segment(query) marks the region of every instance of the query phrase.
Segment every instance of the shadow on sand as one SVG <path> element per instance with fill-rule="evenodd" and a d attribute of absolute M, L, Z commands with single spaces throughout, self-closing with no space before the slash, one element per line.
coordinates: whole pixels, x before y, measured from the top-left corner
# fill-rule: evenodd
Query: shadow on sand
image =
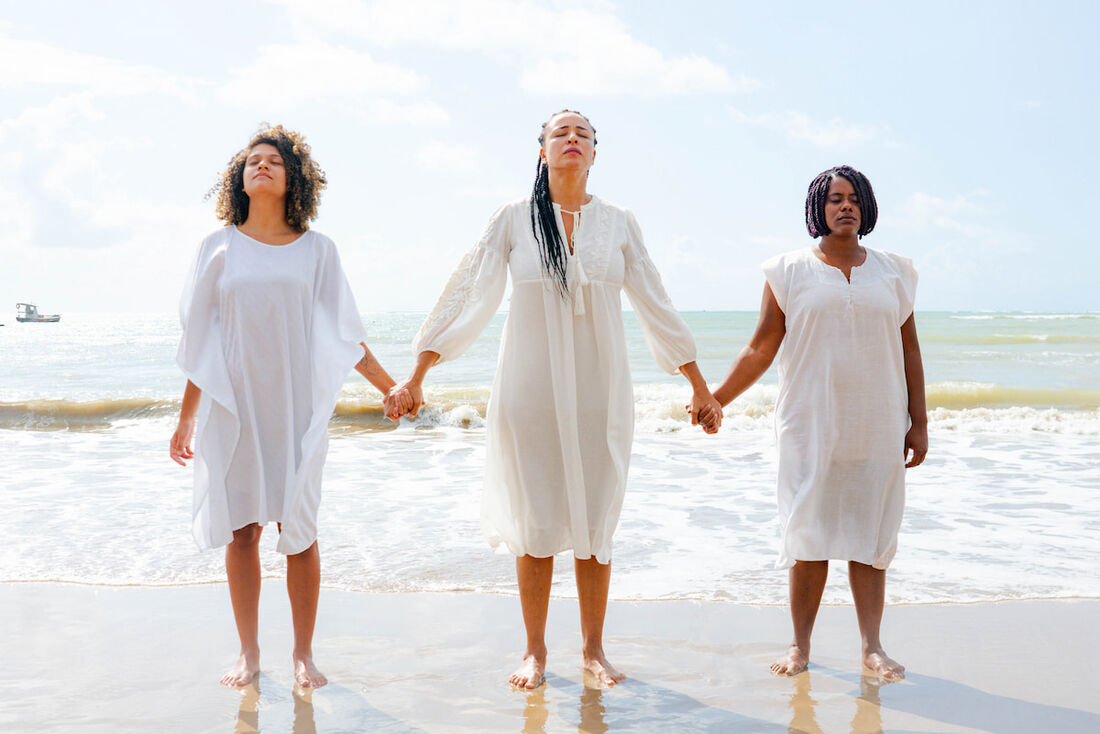
<path fill-rule="evenodd" d="M 859 702 L 879 710 L 879 724 L 877 730 L 881 730 L 881 709 L 904 712 L 950 725 L 1003 734 L 1032 734 L 1036 732 L 1057 732 L 1067 734 L 1100 732 L 1100 714 L 1059 706 L 1031 702 L 1016 698 L 994 694 L 957 682 L 907 671 L 905 680 L 897 683 L 884 683 L 874 676 L 839 671 L 814 666 L 819 672 L 860 686 Z"/>
<path fill-rule="evenodd" d="M 705 704 L 685 694 L 631 677 L 618 685 L 610 695 L 604 690 L 548 674 L 545 685 L 527 694 L 522 734 L 552 734 L 547 725 L 551 706 L 556 706 L 559 718 L 570 726 L 576 726 L 578 734 L 602 734 L 619 731 L 660 732 L 720 732 L 725 733 L 750 732 L 768 734 L 788 734 L 787 727 Z"/>
<path fill-rule="evenodd" d="M 250 685 L 241 688 L 241 698 L 233 734 L 254 734 L 260 731 L 259 713 L 261 706 L 269 712 L 269 725 L 285 731 L 284 714 L 279 711 L 288 700 L 293 700 L 293 734 L 317 734 L 318 728 L 313 701 L 314 697 L 323 697 L 325 703 L 323 710 L 328 719 L 319 731 L 359 731 L 383 734 L 424 734 L 423 730 L 414 727 L 372 707 L 363 695 L 349 688 L 331 683 L 319 690 L 280 686 L 260 674 Z M 264 685 L 261 695 L 261 679 Z"/>

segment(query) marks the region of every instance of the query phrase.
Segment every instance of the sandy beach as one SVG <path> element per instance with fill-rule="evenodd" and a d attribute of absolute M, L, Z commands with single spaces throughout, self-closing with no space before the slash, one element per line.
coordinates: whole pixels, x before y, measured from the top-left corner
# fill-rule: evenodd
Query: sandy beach
<path fill-rule="evenodd" d="M 177 587 L 103 587 L 42 583 L 0 585 L 0 614 L 7 622 L 0 658 L 0 729 L 5 731 L 124 732 L 745 732 L 1100 732 L 1100 696 L 1096 695 L 1100 638 L 1091 630 L 1100 614 L 1100 600 L 1027 601 L 964 605 L 904 605 L 888 608 L 883 631 L 890 652 L 909 667 L 907 681 L 885 685 L 861 674 L 854 610 L 847 606 L 823 606 L 817 625 L 812 669 L 793 679 L 772 678 L 766 666 L 788 640 L 786 608 L 691 601 L 611 602 L 607 623 L 609 655 L 630 677 L 613 691 L 590 689 L 578 668 L 580 641 L 574 599 L 553 599 L 549 619 L 549 667 L 546 685 L 531 693 L 512 691 L 504 681 L 518 659 L 522 630 L 517 598 L 497 595 L 432 593 L 378 594 L 323 590 L 314 656 L 332 683 L 314 693 L 295 691 L 291 686 L 289 609 L 281 583 L 266 581 L 261 603 L 262 673 L 255 685 L 240 691 L 219 687 L 216 679 L 232 660 L 236 642 L 226 587 L 220 584 Z"/>

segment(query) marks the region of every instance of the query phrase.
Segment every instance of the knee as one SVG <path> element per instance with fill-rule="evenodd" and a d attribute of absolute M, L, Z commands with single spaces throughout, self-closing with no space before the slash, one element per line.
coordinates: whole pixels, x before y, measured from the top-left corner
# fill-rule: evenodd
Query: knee
<path fill-rule="evenodd" d="M 241 548 L 258 545 L 262 532 L 262 527 L 256 523 L 252 523 L 237 530 L 233 531 L 233 538 L 231 545 Z"/>

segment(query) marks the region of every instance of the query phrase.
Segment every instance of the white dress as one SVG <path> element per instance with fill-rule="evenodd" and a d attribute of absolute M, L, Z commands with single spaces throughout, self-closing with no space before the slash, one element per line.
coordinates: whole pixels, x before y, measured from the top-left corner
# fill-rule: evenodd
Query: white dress
<path fill-rule="evenodd" d="M 194 462 L 193 536 L 202 550 L 222 546 L 232 541 L 232 532 L 251 523 L 282 522 L 277 550 L 287 555 L 307 550 L 317 538 L 316 521 L 321 492 L 321 476 L 328 445 L 328 425 L 343 379 L 362 355 L 365 333 L 333 241 L 311 229 L 289 245 L 273 246 L 260 243 L 230 226 L 205 237 L 181 301 L 182 334 L 176 360 L 188 379 L 202 390 Z"/>
<path fill-rule="evenodd" d="M 476 340 L 499 307 L 510 271 L 512 282 L 511 304 L 502 339 L 497 371 L 487 411 L 486 475 L 482 506 L 482 528 L 495 551 L 546 558 L 569 548 L 580 560 L 594 556 L 601 563 L 610 562 L 612 538 L 622 507 L 633 432 L 633 395 L 623 326 L 621 292 L 625 290 L 639 318 L 649 346 L 659 365 L 670 373 L 695 359 L 695 344 L 688 327 L 672 305 L 643 244 L 639 226 L 631 213 L 593 196 L 575 224 L 576 255 L 567 259 L 568 294 L 564 298 L 542 269 L 531 223 L 528 198 L 502 206 L 492 217 L 480 240 L 465 256 L 413 343 L 414 354 L 427 350 L 439 353 L 441 362 L 456 358 Z M 565 241 L 560 209 L 555 205 L 560 233 Z"/>
<path fill-rule="evenodd" d="M 917 275 L 909 258 L 868 248 L 865 264 L 852 268 L 850 284 L 840 270 L 824 263 L 808 248 L 771 258 L 761 266 L 785 319 L 786 334 L 779 362 L 779 391 L 775 417 L 778 443 L 778 497 L 781 543 L 777 567 L 788 568 L 798 560 L 851 560 L 885 570 L 895 554 L 904 501 L 904 438 L 910 424 L 900 327 L 913 312 Z"/>

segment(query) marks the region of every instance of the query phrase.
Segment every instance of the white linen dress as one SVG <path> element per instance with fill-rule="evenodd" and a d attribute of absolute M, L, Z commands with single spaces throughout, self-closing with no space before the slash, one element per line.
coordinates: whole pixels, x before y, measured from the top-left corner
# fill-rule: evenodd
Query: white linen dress
<path fill-rule="evenodd" d="M 900 327 L 913 312 L 917 275 L 910 259 L 866 247 L 866 262 L 852 269 L 850 283 L 840 270 L 821 261 L 810 247 L 770 259 L 761 266 L 785 319 L 786 334 L 779 361 L 779 389 L 775 420 L 778 445 L 778 498 L 781 541 L 777 567 L 789 568 L 798 560 L 848 560 L 886 569 L 895 554 L 904 503 L 904 438 L 910 424 Z"/>
<path fill-rule="evenodd" d="M 252 523 L 282 522 L 277 551 L 288 555 L 306 551 L 317 538 L 316 522 L 321 493 L 321 477 L 328 444 L 328 425 L 343 379 L 364 353 L 361 343 L 367 338 L 333 241 L 311 229 L 289 245 L 265 245 L 229 226 L 208 236 L 201 244 L 192 274 L 181 298 L 182 335 L 176 360 L 188 379 L 201 389 L 194 467 L 193 537 L 202 550 L 229 544 L 233 531 Z"/>
<path fill-rule="evenodd" d="M 546 558 L 571 548 L 576 558 L 610 562 L 612 538 L 622 507 L 633 433 L 633 393 L 623 326 L 621 292 L 625 290 L 637 314 L 649 346 L 659 365 L 670 373 L 695 359 L 695 344 L 688 327 L 672 305 L 645 248 L 637 222 L 631 213 L 593 196 L 575 223 L 575 254 L 566 261 L 569 292 L 565 298 L 542 269 L 530 219 L 529 198 L 502 206 L 492 217 L 480 240 L 465 256 L 413 342 L 414 354 L 427 350 L 439 353 L 441 362 L 456 358 L 476 340 L 500 305 L 510 271 L 512 282 L 511 301 L 487 414 L 486 474 L 482 506 L 482 529 L 495 551 Z M 560 210 L 555 204 L 560 234 L 566 242 Z"/>

